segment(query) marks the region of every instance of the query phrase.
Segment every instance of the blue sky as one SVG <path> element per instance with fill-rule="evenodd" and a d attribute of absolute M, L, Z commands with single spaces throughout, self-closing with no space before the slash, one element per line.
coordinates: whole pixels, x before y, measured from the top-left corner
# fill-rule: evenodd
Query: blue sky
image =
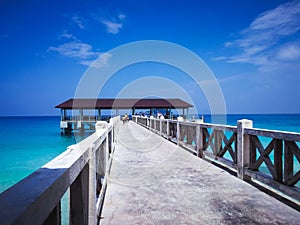
<path fill-rule="evenodd" d="M 131 0 L 109 1 L 98 0 L 74 1 L 32 1 L 3 0 L 0 4 L 0 58 L 1 62 L 0 73 L 0 87 L 1 115 L 59 115 L 59 111 L 53 107 L 63 101 L 74 96 L 77 85 L 90 64 L 101 55 L 105 56 L 106 52 L 121 45 L 131 42 L 145 40 L 161 40 L 175 43 L 189 49 L 203 59 L 213 72 L 223 92 L 227 113 L 300 113 L 299 97 L 300 77 L 300 1 L 254 0 L 235 1 L 231 0 L 193 1 L 188 0 L 182 1 Z M 153 63 L 146 63 L 126 68 L 114 76 L 105 86 L 101 92 L 101 97 L 115 97 L 128 83 L 146 76 L 157 75 L 173 81 L 180 85 L 195 102 L 200 113 L 209 113 L 210 109 L 204 96 L 186 76 L 176 69 Z M 157 90 L 152 87 L 154 97 Z"/>

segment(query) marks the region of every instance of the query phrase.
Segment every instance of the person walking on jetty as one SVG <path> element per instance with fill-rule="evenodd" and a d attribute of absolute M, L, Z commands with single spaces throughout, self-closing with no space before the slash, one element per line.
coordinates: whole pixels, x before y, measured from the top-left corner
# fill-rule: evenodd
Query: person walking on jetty
<path fill-rule="evenodd" d="M 127 112 L 122 118 L 123 123 L 124 125 L 127 121 L 128 123 L 128 117 Z"/>

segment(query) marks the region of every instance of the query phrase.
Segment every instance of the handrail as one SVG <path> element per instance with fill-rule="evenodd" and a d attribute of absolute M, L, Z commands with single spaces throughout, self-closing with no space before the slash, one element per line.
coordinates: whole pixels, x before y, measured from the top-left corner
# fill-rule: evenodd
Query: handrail
<path fill-rule="evenodd" d="M 114 144 L 116 139 L 115 134 L 118 128 L 118 118 L 112 118 L 110 122 L 96 130 L 93 134 L 77 144 L 69 146 L 67 150 L 15 185 L 3 192 L 0 196 L 0 218 L 1 224 L 61 224 L 60 202 L 65 192 L 70 188 L 70 196 L 69 203 L 70 207 L 69 218 L 70 224 L 96 224 L 98 219 L 97 211 L 100 210 L 96 208 L 102 207 L 96 202 L 103 201 L 96 194 L 96 190 L 100 187 L 105 188 L 100 183 L 102 175 L 105 175 L 106 171 L 109 167 L 109 159 L 114 149 Z"/>
<path fill-rule="evenodd" d="M 201 158 L 220 164 L 236 171 L 238 177 L 245 180 L 254 180 L 259 181 L 291 197 L 300 205 L 300 188 L 296 185 L 300 180 L 300 133 L 271 130 L 253 128 L 251 120 L 241 120 L 237 121 L 237 126 L 231 126 L 225 125 L 163 119 L 149 118 L 133 116 L 133 121 L 162 136 L 178 145 L 179 145 Z M 272 138 L 265 148 L 260 139 L 260 138 Z M 272 161 L 268 155 L 274 154 L 274 158 Z M 262 170 L 261 166 L 264 161 L 266 167 Z"/>

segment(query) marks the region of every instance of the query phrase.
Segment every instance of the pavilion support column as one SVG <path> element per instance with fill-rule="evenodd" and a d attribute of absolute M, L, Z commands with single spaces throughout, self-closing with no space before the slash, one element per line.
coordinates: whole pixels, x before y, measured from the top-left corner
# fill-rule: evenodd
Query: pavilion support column
<path fill-rule="evenodd" d="M 61 109 L 61 121 L 65 120 L 64 119 L 64 111 L 65 110 Z"/>
<path fill-rule="evenodd" d="M 101 109 L 99 107 L 98 112 L 98 120 L 99 122 L 102 118 L 101 117 Z"/>
<path fill-rule="evenodd" d="M 116 116 L 120 115 L 119 114 L 119 110 L 120 109 L 116 108 Z"/>
<path fill-rule="evenodd" d="M 80 128 L 80 133 L 84 133 L 84 127 L 83 118 L 84 120 L 83 115 L 83 109 L 80 109 L 79 111 L 80 117 L 79 122 L 80 120 L 81 125 L 80 123 L 80 127 L 79 130 Z"/>
<path fill-rule="evenodd" d="M 132 111 L 132 115 L 135 115 L 135 108 L 133 106 Z"/>
<path fill-rule="evenodd" d="M 61 109 L 61 119 L 62 121 L 66 120 L 67 113 L 67 109 Z"/>
<path fill-rule="evenodd" d="M 80 119 L 81 122 L 83 119 L 83 109 L 79 109 Z"/>

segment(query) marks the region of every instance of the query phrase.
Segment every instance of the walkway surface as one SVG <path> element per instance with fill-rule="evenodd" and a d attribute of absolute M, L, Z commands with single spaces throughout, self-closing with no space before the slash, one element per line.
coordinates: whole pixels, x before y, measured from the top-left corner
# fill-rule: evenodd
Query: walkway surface
<path fill-rule="evenodd" d="M 300 218 L 300 213 L 250 185 L 209 163 L 194 156 L 183 149 L 136 124 L 131 122 L 121 126 L 112 164 L 111 172 L 108 183 L 100 224 L 199 224 L 299 224 Z"/>

